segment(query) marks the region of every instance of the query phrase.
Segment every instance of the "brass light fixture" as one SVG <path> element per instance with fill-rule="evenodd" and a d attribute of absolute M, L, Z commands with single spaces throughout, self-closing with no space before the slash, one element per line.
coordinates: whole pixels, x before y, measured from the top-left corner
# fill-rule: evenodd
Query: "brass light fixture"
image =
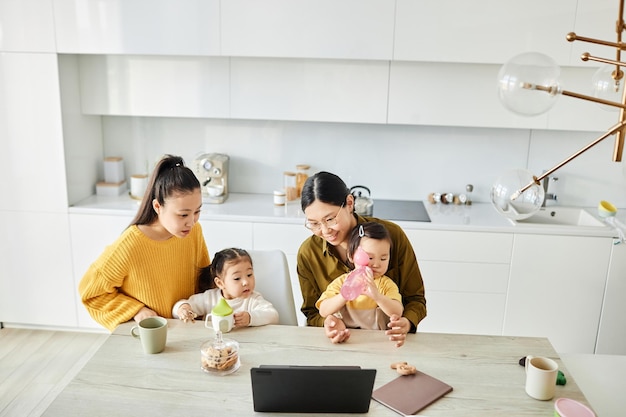
<path fill-rule="evenodd" d="M 624 0 L 619 0 L 618 19 L 615 26 L 617 38 L 614 42 L 580 36 L 572 32 L 566 35 L 567 42 L 579 41 L 615 48 L 615 60 L 593 56 L 586 52 L 581 55 L 581 61 L 593 61 L 609 65 L 599 69 L 594 76 L 594 97 L 561 89 L 558 79 L 561 70 L 551 58 L 539 53 L 527 53 L 516 56 L 502 67 L 499 74 L 499 96 L 505 107 L 514 112 L 526 115 L 536 115 L 547 111 L 554 103 L 558 94 L 589 101 L 619 109 L 618 122 L 589 144 L 538 176 L 533 175 L 523 170 L 518 170 L 501 177 L 491 189 L 491 199 L 497 210 L 505 216 L 518 220 L 529 217 L 538 211 L 543 202 L 544 193 L 541 181 L 609 136 L 615 135 L 613 162 L 621 162 L 626 134 L 626 93 L 624 71 L 625 63 L 621 61 L 621 51 L 626 49 L 626 43 L 622 42 L 622 34 L 626 28 L 624 21 Z"/>

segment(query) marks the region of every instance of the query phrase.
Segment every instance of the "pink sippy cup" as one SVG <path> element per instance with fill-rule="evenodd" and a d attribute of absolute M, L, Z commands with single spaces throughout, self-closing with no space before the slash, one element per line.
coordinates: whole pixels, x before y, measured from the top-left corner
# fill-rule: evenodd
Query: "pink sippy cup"
<path fill-rule="evenodd" d="M 347 300 L 353 300 L 363 293 L 366 287 L 366 279 L 369 261 L 369 255 L 359 246 L 356 251 L 353 259 L 354 263 L 357 267 L 351 272 L 350 272 L 343 285 L 340 291 L 341 295 Z"/>

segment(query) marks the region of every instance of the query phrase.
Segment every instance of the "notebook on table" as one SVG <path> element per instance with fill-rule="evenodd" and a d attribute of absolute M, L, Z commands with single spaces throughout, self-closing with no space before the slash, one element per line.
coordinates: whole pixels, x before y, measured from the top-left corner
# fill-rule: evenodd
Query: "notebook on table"
<path fill-rule="evenodd" d="M 251 369 L 251 376 L 254 411 L 261 412 L 325 413 L 368 413 L 376 374 L 376 369 L 363 369 L 357 366 L 279 366 L 264 365 Z"/>
<path fill-rule="evenodd" d="M 372 395 L 373 399 L 402 415 L 412 415 L 423 409 L 453 390 L 451 386 L 433 377 L 418 371 L 414 375 L 400 376 L 375 390 Z"/>

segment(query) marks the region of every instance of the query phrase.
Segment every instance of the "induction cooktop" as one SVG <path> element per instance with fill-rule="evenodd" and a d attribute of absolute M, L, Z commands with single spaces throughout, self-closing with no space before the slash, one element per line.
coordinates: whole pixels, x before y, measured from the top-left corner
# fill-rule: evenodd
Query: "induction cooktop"
<path fill-rule="evenodd" d="M 401 221 L 408 221 L 429 222 L 431 221 L 424 205 L 423 201 L 411 200 L 384 200 L 374 199 L 373 212 L 373 216 L 381 219 Z"/>

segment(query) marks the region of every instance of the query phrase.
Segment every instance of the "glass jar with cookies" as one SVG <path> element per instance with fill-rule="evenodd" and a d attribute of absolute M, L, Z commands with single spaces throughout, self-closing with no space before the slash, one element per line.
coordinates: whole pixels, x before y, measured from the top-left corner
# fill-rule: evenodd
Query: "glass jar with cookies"
<path fill-rule="evenodd" d="M 223 375 L 227 375 L 233 373 L 238 370 L 240 366 L 239 351 L 239 345 L 236 341 L 229 339 L 224 339 L 221 332 L 216 332 L 216 336 L 215 340 L 208 341 L 202 344 L 201 349 L 201 366 L 202 370 L 210 374 Z"/>

